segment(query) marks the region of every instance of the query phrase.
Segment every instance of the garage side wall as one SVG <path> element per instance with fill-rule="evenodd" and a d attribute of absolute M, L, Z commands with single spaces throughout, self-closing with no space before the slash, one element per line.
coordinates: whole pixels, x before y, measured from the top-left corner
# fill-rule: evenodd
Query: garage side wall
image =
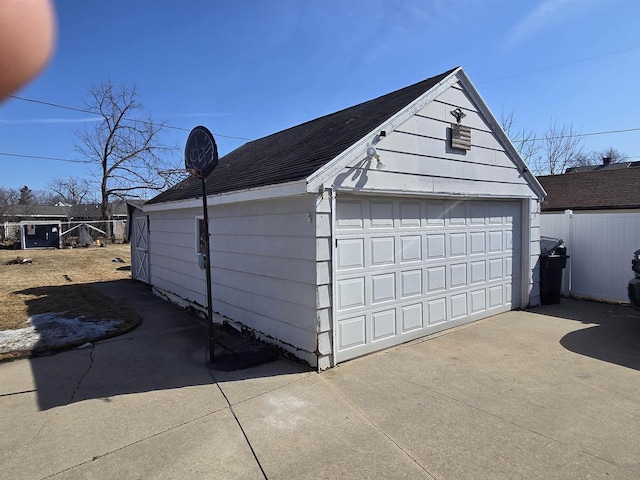
<path fill-rule="evenodd" d="M 311 365 L 316 367 L 317 331 L 317 309 L 318 279 L 328 275 L 318 271 L 316 259 L 316 221 L 314 195 L 301 195 L 292 197 L 246 202 L 217 206 L 212 211 L 211 225 L 212 273 L 214 310 L 241 325 L 250 328 L 257 336 L 277 344 Z"/>
<path fill-rule="evenodd" d="M 314 195 L 302 195 L 295 197 L 243 202 L 209 207 L 213 311 L 225 317 L 239 328 L 247 328 L 260 338 L 277 344 L 311 365 L 316 366 L 317 332 L 318 281 L 329 283 L 329 269 L 323 274 L 316 260 L 316 221 Z M 206 278 L 197 250 L 197 219 L 202 218 L 202 209 L 196 208 L 177 210 L 152 212 L 150 223 L 152 284 L 160 295 L 176 303 L 204 312 L 206 308 Z"/>
<path fill-rule="evenodd" d="M 149 258 L 151 277 L 151 283 L 157 293 L 182 306 L 188 306 L 201 311 L 206 311 L 206 285 L 205 272 L 198 265 L 198 260 L 196 240 L 196 219 L 201 213 L 202 209 L 181 209 L 150 212 L 149 219 Z"/>

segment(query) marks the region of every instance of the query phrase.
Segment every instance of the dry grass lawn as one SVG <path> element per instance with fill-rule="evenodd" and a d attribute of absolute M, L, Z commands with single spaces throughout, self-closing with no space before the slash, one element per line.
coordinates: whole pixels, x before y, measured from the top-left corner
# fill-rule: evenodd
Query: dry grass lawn
<path fill-rule="evenodd" d="M 81 249 L 41 250 L 0 250 L 0 330 L 16 329 L 26 327 L 28 318 L 33 315 L 43 313 L 69 312 L 75 316 L 84 316 L 89 319 L 118 318 L 125 320 L 125 324 L 132 325 L 139 323 L 139 318 L 131 311 L 120 306 L 91 286 L 92 283 L 127 279 L 131 278 L 129 245 L 110 245 L 106 247 L 92 247 Z M 32 259 L 32 263 L 6 265 L 17 257 Z M 121 258 L 125 263 L 114 263 L 113 258 Z"/>

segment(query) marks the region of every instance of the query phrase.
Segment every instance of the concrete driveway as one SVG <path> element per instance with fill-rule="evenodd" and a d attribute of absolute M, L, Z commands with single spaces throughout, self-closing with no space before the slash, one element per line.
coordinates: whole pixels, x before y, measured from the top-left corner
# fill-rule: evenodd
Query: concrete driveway
<path fill-rule="evenodd" d="M 304 478 L 547 479 L 640 479 L 640 317 L 629 308 L 572 300 L 526 312 L 511 312 L 353 361 L 319 375 L 285 359 L 235 373 L 211 372 L 205 367 L 204 331 L 193 317 L 153 297 L 144 286 L 125 282 L 100 286 L 103 291 L 134 307 L 145 320 L 135 332 L 87 348 L 35 359 L 0 364 L 0 471 L 3 478 L 150 478 L 285 479 Z"/>

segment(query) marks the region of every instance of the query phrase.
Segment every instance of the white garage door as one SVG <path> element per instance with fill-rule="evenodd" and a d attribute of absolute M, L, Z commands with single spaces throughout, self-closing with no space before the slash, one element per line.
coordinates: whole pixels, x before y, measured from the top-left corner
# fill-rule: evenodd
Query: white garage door
<path fill-rule="evenodd" d="M 519 306 L 521 225 L 520 220 L 520 203 L 515 201 L 436 200 L 352 197 L 339 198 L 337 205 L 335 266 L 336 270 L 336 361 L 341 361 L 404 342 L 424 335 L 506 311 Z"/>

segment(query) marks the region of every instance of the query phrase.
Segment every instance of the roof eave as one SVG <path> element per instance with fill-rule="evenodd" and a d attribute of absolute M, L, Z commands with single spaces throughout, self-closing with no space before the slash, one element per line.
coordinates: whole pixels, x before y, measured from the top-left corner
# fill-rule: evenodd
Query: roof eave
<path fill-rule="evenodd" d="M 306 182 L 302 179 L 297 181 L 232 191 L 207 196 L 207 202 L 208 206 L 220 205 L 241 202 L 285 197 L 299 195 L 307 193 Z M 141 205 L 143 212 L 149 212 L 180 209 L 185 209 L 202 207 L 202 196 L 199 197 L 167 202 Z"/>

